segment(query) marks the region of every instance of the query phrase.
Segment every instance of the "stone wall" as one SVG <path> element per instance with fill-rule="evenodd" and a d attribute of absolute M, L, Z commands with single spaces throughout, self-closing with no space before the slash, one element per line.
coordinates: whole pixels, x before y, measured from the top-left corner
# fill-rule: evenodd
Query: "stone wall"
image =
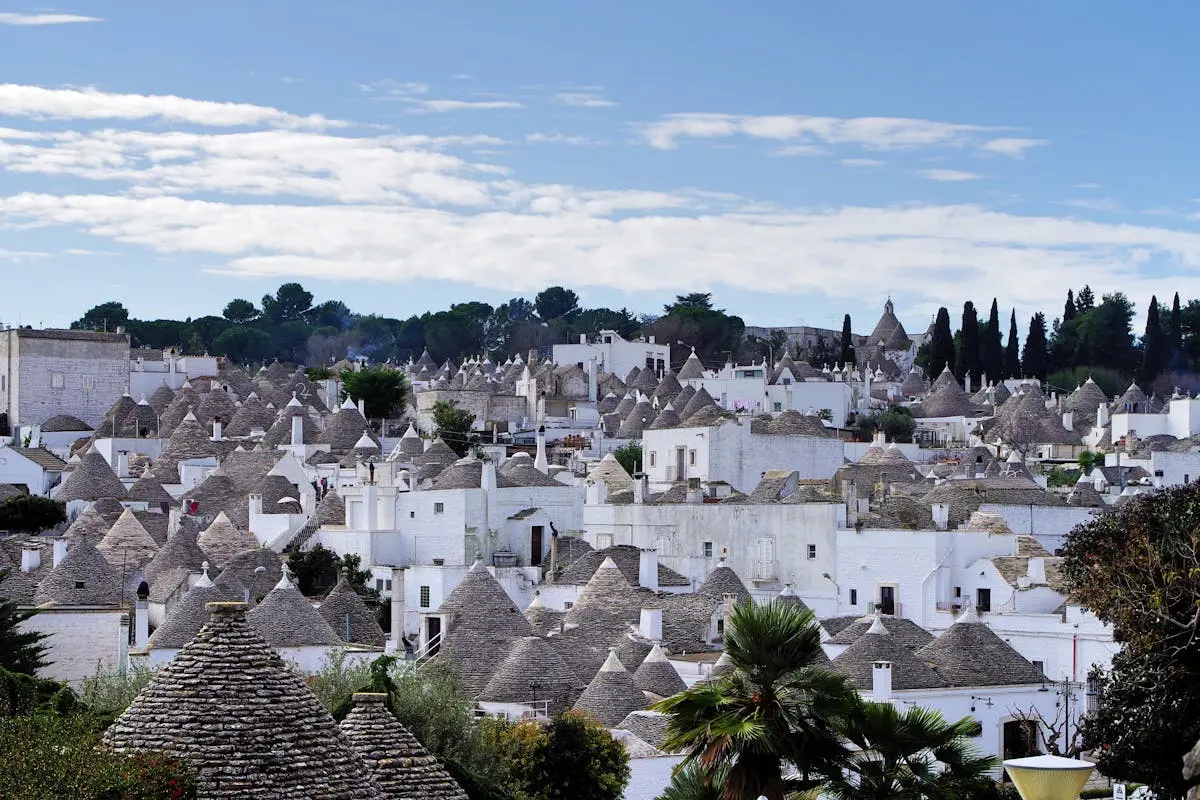
<path fill-rule="evenodd" d="M 122 636 L 128 636 L 128 628 L 120 625 L 127 612 L 113 608 L 96 609 L 63 607 L 44 609 L 23 623 L 22 627 L 48 634 L 46 659 L 50 665 L 38 671 L 40 676 L 70 683 L 78 688 L 84 678 L 92 676 L 98 672 L 114 672 L 121 666 L 128 649 L 122 642 Z"/>
<path fill-rule="evenodd" d="M 74 332 L 17 330 L 7 332 L 7 350 L 0 362 L 0 371 L 8 388 L 7 397 L 11 424 L 38 424 L 55 415 L 70 414 L 92 425 L 98 424 L 111 406 L 129 387 L 129 341 L 124 335 Z M 75 335 L 69 338 L 61 336 L 68 333 Z"/>

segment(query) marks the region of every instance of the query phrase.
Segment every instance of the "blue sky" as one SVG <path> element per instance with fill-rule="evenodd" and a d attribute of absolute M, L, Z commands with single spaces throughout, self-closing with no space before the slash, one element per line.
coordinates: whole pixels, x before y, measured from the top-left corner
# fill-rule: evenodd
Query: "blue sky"
<path fill-rule="evenodd" d="M 994 295 L 1023 320 L 1036 309 L 1057 313 L 1068 285 L 1127 291 L 1142 311 L 1150 294 L 1200 296 L 1200 193 L 1193 154 L 1196 4 L 1156 2 L 1151 11 L 1113 2 L 900 3 L 408 3 L 218 2 L 184 5 L 126 1 L 43 8 L 0 4 L 0 272 L 6 287 L 0 322 L 63 325 L 97 302 L 120 298 L 138 318 L 216 314 L 232 296 L 256 299 L 285 280 L 299 280 L 321 299 L 342 298 L 354 311 L 406 316 L 471 298 L 497 302 L 556 283 L 576 288 L 587 304 L 655 311 L 676 292 L 712 290 L 719 304 L 754 324 L 838 325 L 844 312 L 866 333 L 889 293 L 910 330 L 921 329 L 939 305 L 988 304 Z"/>

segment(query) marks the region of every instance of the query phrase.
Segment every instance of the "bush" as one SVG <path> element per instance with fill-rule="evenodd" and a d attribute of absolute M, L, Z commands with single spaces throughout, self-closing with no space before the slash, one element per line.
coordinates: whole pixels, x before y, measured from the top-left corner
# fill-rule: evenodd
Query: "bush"
<path fill-rule="evenodd" d="M 614 457 L 631 476 L 635 475 L 642 471 L 642 449 L 640 443 L 636 441 L 630 441 L 623 445 L 613 450 L 612 453 Z"/>
<path fill-rule="evenodd" d="M 0 666 L 0 718 L 22 716 L 37 712 L 66 713 L 75 709 L 78 704 L 78 699 L 73 691 L 65 684 L 53 680 L 43 679 L 24 673 L 9 671 Z"/>
<path fill-rule="evenodd" d="M 556 717 L 544 728 L 532 722 L 523 723 L 512 728 L 509 734 L 513 782 L 529 800 L 619 800 L 630 777 L 628 757 L 623 745 L 612 737 L 609 732 L 581 713 L 567 712 Z"/>
<path fill-rule="evenodd" d="M 71 798 L 75 800 L 187 800 L 196 796 L 194 780 L 185 763 L 164 754 L 141 754 L 130 757 L 108 751 L 101 746 L 100 731 L 96 721 L 84 715 L 62 716 L 40 714 L 0 720 L 0 763 L 0 786 L 7 800 L 43 800 L 47 798 Z"/>
<path fill-rule="evenodd" d="M 64 504 L 45 497 L 23 495 L 11 498 L 0 502 L 0 529 L 28 533 L 38 533 L 64 523 L 67 519 Z"/>
<path fill-rule="evenodd" d="M 102 672 L 98 669 L 94 675 L 84 678 L 81 699 L 84 706 L 93 713 L 113 720 L 126 709 L 154 675 L 154 671 L 145 667 L 135 667 L 125 672 Z"/>
<path fill-rule="evenodd" d="M 332 652 L 317 672 L 305 678 L 307 684 L 327 711 L 338 718 L 344 715 L 354 693 L 365 689 L 371 681 L 371 665 L 367 663 L 348 664 L 347 654 L 344 650 L 338 649 Z"/>

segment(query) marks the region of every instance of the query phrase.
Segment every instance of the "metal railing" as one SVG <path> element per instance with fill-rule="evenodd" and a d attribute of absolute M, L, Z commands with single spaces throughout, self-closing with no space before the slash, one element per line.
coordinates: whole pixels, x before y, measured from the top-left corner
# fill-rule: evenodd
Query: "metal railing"
<path fill-rule="evenodd" d="M 418 649 L 414 650 L 413 659 L 414 665 L 419 666 L 426 663 L 439 653 L 442 642 L 442 634 L 439 632 L 425 642 L 423 646 Z"/>

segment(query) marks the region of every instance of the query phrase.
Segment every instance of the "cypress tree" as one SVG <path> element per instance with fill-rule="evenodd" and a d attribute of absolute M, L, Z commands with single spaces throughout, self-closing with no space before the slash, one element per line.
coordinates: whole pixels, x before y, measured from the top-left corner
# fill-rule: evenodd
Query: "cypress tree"
<path fill-rule="evenodd" d="M 851 327 L 851 318 L 849 314 L 845 314 L 843 322 L 840 344 L 840 353 L 839 358 L 842 365 L 856 363 L 855 350 L 853 346 L 853 341 Z"/>
<path fill-rule="evenodd" d="M 988 321 L 982 334 L 981 349 L 981 370 L 991 382 L 997 381 L 1003 378 L 1003 350 L 998 312 L 998 304 L 994 297 L 990 310 Z"/>
<path fill-rule="evenodd" d="M 1065 323 L 1074 319 L 1076 315 L 1076 306 L 1073 291 L 1069 288 L 1065 304 L 1062 318 Z"/>
<path fill-rule="evenodd" d="M 1167 361 L 1167 343 L 1164 336 L 1156 297 L 1152 296 L 1148 309 L 1143 344 L 1142 362 L 1139 374 L 1140 385 L 1149 391 L 1150 385 L 1161 372 Z"/>
<path fill-rule="evenodd" d="M 979 347 L 979 329 L 977 313 L 972 301 L 966 301 L 963 308 L 961 332 L 961 345 L 958 351 L 954 371 L 959 381 L 963 381 L 965 377 L 969 376 L 972 388 L 978 388 L 980 380 Z"/>
<path fill-rule="evenodd" d="M 1023 349 L 1021 369 L 1024 375 L 1031 378 L 1045 379 L 1047 372 L 1047 342 L 1045 317 L 1042 312 L 1036 312 L 1030 321 L 1028 334 Z"/>
<path fill-rule="evenodd" d="M 942 306 L 937 313 L 930 343 L 930 377 L 937 378 L 947 365 L 953 370 L 955 366 L 955 350 L 953 334 L 951 330 L 948 310 Z"/>
<path fill-rule="evenodd" d="M 1018 332 L 1014 309 L 1010 317 L 1010 323 L 1007 341 L 1004 353 L 1004 378 L 1021 378 L 1021 369 L 1018 342 Z"/>
<path fill-rule="evenodd" d="M 39 668 L 46 666 L 46 646 L 40 642 L 48 636 L 20 625 L 38 612 L 34 610 L 20 610 L 15 602 L 0 595 L 0 670 L 34 675 Z M 11 569 L 0 570 L 0 584 L 4 581 Z"/>
<path fill-rule="evenodd" d="M 1169 336 L 1168 341 L 1169 346 L 1172 356 L 1182 350 L 1182 323 L 1179 293 L 1175 292 L 1174 298 L 1170 315 L 1168 329 Z"/>

